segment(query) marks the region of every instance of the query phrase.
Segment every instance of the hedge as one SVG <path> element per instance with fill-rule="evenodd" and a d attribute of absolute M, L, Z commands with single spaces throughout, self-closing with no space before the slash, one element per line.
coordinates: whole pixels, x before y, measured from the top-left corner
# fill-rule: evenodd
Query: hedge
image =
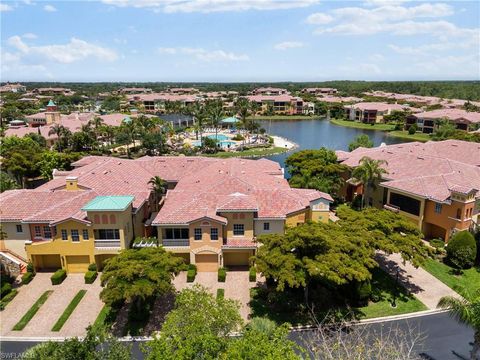
<path fill-rule="evenodd" d="M 475 259 L 477 254 L 477 247 L 476 242 L 474 236 L 470 232 L 466 231 L 462 231 L 453 235 L 448 244 L 446 249 L 447 251 L 447 261 L 454 267 L 460 269 L 464 269 L 472 267 L 475 263 Z"/>
<path fill-rule="evenodd" d="M 223 288 L 219 288 L 217 289 L 216 298 L 218 299 L 222 299 L 224 298 L 224 294 L 225 290 Z"/>
<path fill-rule="evenodd" d="M 58 269 L 51 277 L 51 281 L 52 285 L 57 285 L 62 283 L 67 276 L 67 274 L 65 270 L 63 269 Z"/>
<path fill-rule="evenodd" d="M 89 263 L 88 270 L 88 271 L 92 271 L 96 272 L 97 270 L 97 265 L 94 263 L 90 264 Z"/>
<path fill-rule="evenodd" d="M 30 283 L 33 279 L 35 275 L 33 272 L 27 272 L 22 275 L 22 284 L 26 285 L 26 284 Z"/>
<path fill-rule="evenodd" d="M 97 271 L 90 271 L 90 270 L 86 272 L 84 277 L 85 283 L 86 284 L 92 284 L 95 280 L 96 279 L 98 274 Z"/>
<path fill-rule="evenodd" d="M 0 300 L 0 311 L 3 311 L 8 303 L 17 295 L 18 291 L 19 290 L 13 289 L 5 296 Z"/>
<path fill-rule="evenodd" d="M 196 274 L 197 272 L 197 266 L 194 264 L 189 264 L 188 266 L 188 270 L 193 270 Z"/>
<path fill-rule="evenodd" d="M 255 267 L 251 267 L 249 271 L 249 281 L 252 282 L 256 282 L 256 271 Z"/>
<path fill-rule="evenodd" d="M 196 274 L 195 270 L 191 269 L 190 268 L 187 272 L 187 282 L 193 282 L 195 279 Z"/>
<path fill-rule="evenodd" d="M 29 262 L 27 265 L 27 272 L 34 273 L 35 273 L 35 269 L 33 265 L 33 263 Z"/>
<path fill-rule="evenodd" d="M 0 297 L 2 298 L 12 291 L 12 287 L 10 283 L 4 283 L 1 287 L 0 293 Z"/>
<path fill-rule="evenodd" d="M 226 269 L 224 268 L 219 268 L 218 271 L 218 281 L 221 282 L 225 282 L 226 278 Z"/>

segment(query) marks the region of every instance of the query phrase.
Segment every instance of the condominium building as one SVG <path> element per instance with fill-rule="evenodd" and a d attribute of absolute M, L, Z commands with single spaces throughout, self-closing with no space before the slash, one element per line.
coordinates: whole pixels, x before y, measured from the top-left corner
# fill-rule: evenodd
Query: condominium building
<path fill-rule="evenodd" d="M 290 188 L 278 164 L 269 160 L 220 159 L 197 157 L 144 157 L 133 161 L 108 157 L 90 156 L 75 162 L 73 171 L 55 171 L 53 180 L 33 190 L 12 190 L 0 194 L 1 207 L 0 218 L 6 237 L 0 243 L 0 251 L 23 261 L 32 261 L 37 270 L 64 268 L 70 272 L 84 272 L 91 262 L 101 268 L 105 259 L 114 256 L 122 249 L 130 248 L 136 237 L 156 237 L 160 246 L 185 259 L 186 263 L 196 263 L 199 271 L 214 271 L 221 266 L 247 266 L 258 245 L 257 236 L 264 234 L 283 233 L 288 226 L 296 226 L 307 221 L 328 221 L 331 196 L 314 190 Z M 168 189 L 164 197 L 153 191 L 148 181 L 154 176 L 159 176 L 167 182 Z"/>
<path fill-rule="evenodd" d="M 455 140 L 421 143 L 415 142 L 384 146 L 369 149 L 359 148 L 351 152 L 337 151 L 338 160 L 351 168 L 358 166 L 363 157 L 387 161 L 383 166 L 387 171 L 375 188 L 366 192 L 366 204 L 380 208 L 384 208 L 404 215 L 418 226 L 427 238 L 441 238 L 447 241 L 454 232 L 477 227 L 479 222 L 478 215 L 480 211 L 480 144 Z M 362 186 L 358 181 L 347 176 L 347 184 L 343 191 L 343 195 L 348 200 L 352 200 L 354 196 L 363 192 Z"/>
<path fill-rule="evenodd" d="M 301 90 L 302 93 L 306 93 L 314 95 L 332 95 L 337 93 L 338 92 L 336 88 L 305 88 Z"/>
<path fill-rule="evenodd" d="M 9 92 L 15 93 L 24 92 L 26 91 L 26 86 L 19 84 L 20 83 L 16 84 L 7 83 L 4 85 L 0 86 L 0 93 Z"/>
<path fill-rule="evenodd" d="M 291 93 L 286 89 L 271 87 L 260 87 L 262 88 L 257 88 L 252 91 L 252 94 L 255 95 L 287 95 Z"/>
<path fill-rule="evenodd" d="M 368 123 L 372 124 L 382 122 L 385 115 L 389 115 L 394 111 L 419 111 L 417 110 L 405 105 L 383 103 L 379 102 L 362 102 L 351 105 L 344 106 L 346 116 L 349 120 L 358 121 L 364 123 Z"/>
<path fill-rule="evenodd" d="M 264 113 L 268 111 L 268 109 L 272 109 L 275 114 L 285 114 L 289 115 L 302 114 L 304 109 L 304 103 L 302 98 L 293 96 L 286 94 L 280 95 L 252 95 L 246 96 L 247 99 L 258 104 L 260 113 Z"/>
<path fill-rule="evenodd" d="M 456 129 L 467 131 L 473 126 L 480 125 L 480 113 L 476 112 L 468 112 L 463 109 L 442 109 L 412 114 L 407 117 L 405 123 L 405 128 L 408 130 L 411 126 L 416 125 L 418 131 L 429 134 L 429 133 L 433 133 L 438 126 L 439 121 L 446 120 L 455 125 Z"/>

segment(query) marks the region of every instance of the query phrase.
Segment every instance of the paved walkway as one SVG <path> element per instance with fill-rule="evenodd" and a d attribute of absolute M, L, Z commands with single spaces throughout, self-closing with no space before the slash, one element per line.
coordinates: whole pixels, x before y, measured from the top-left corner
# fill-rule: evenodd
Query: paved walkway
<path fill-rule="evenodd" d="M 104 303 L 98 298 L 101 289 L 99 276 L 93 284 L 84 284 L 84 274 L 69 274 L 62 284 L 55 286 L 51 285 L 50 277 L 53 273 L 37 273 L 35 277 L 30 284 L 21 286 L 17 295 L 0 314 L 0 336 L 28 337 L 45 336 L 53 337 L 68 336 L 83 336 L 88 325 L 93 324 Z M 32 319 L 22 331 L 12 331 L 13 327 L 46 290 L 54 290 Z M 88 291 L 59 332 L 52 332 L 51 329 L 76 294 L 81 288 Z"/>
<path fill-rule="evenodd" d="M 187 287 L 191 287 L 195 284 L 199 284 L 204 286 L 209 289 L 214 296 L 216 296 L 216 292 L 219 287 L 225 289 L 225 298 L 236 300 L 240 303 L 240 314 L 245 321 L 249 319 L 250 311 L 249 303 L 250 301 L 250 288 L 255 287 L 258 283 L 249 282 L 249 275 L 248 271 L 228 271 L 225 283 L 218 282 L 218 272 L 201 272 L 197 273 L 194 283 L 186 283 L 186 272 L 182 272 L 174 279 L 174 284 L 178 292 Z M 261 277 L 257 274 L 257 282 L 261 281 Z"/>
<path fill-rule="evenodd" d="M 381 253 L 377 253 L 376 258 L 382 268 L 388 272 L 395 279 L 398 269 L 399 273 L 399 282 L 431 310 L 436 309 L 439 301 L 443 296 L 451 296 L 460 298 L 460 295 L 422 268 L 421 267 L 415 268 L 411 263 L 407 262 L 404 265 L 400 254 L 392 254 L 387 256 Z"/>

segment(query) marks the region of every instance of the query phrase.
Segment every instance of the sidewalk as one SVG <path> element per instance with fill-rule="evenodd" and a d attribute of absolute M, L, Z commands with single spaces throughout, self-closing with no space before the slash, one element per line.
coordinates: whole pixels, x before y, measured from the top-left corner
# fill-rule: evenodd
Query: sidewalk
<path fill-rule="evenodd" d="M 380 267 L 386 271 L 395 279 L 398 269 L 399 273 L 399 282 L 431 310 L 436 309 L 439 301 L 443 296 L 451 296 L 460 298 L 460 295 L 422 268 L 415 268 L 411 263 L 407 262 L 404 265 L 400 254 L 396 254 L 386 255 L 382 253 L 377 253 L 376 259 L 380 265 Z"/>

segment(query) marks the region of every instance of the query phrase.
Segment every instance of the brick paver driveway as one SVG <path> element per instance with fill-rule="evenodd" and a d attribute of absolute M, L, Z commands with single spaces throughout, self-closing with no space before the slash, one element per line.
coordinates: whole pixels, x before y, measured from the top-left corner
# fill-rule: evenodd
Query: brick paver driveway
<path fill-rule="evenodd" d="M 201 272 L 197 273 L 194 283 L 186 283 L 186 272 L 182 272 L 174 279 L 174 284 L 178 292 L 187 287 L 191 287 L 195 284 L 199 284 L 204 286 L 209 289 L 214 296 L 216 296 L 216 292 L 219 287 L 225 289 L 225 298 L 236 300 L 240 303 L 240 312 L 243 319 L 247 320 L 250 313 L 249 300 L 250 302 L 250 288 L 255 287 L 258 283 L 249 282 L 249 275 L 248 271 L 228 271 L 227 274 L 226 281 L 223 283 L 217 280 L 218 276 L 218 272 Z M 262 280 L 258 274 L 257 276 L 257 282 Z"/>
<path fill-rule="evenodd" d="M 60 337 L 83 336 L 88 325 L 93 324 L 104 303 L 98 298 L 101 289 L 99 276 L 93 284 L 84 284 L 84 274 L 69 274 L 62 284 L 53 286 L 50 281 L 51 273 L 37 273 L 35 277 L 30 284 L 21 286 L 17 295 L 0 314 L 0 335 L 11 337 Z M 12 331 L 13 327 L 31 307 L 40 296 L 47 290 L 53 290 L 53 292 L 32 319 L 22 331 Z M 88 291 L 59 332 L 52 332 L 51 329 L 78 291 L 84 289 Z"/>

